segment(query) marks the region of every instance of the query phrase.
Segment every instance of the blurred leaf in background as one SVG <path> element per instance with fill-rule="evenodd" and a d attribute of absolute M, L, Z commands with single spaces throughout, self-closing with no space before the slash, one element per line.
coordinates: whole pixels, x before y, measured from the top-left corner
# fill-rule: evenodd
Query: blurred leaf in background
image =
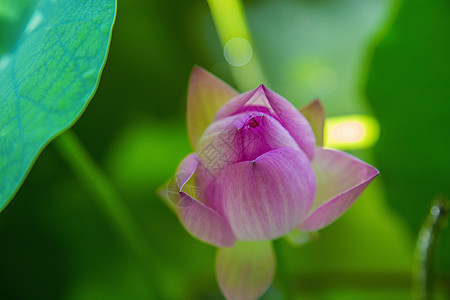
<path fill-rule="evenodd" d="M 0 4 L 0 53 L 2 54 L 9 51 L 13 49 L 16 43 L 18 37 L 25 27 L 30 17 L 34 7 L 36 3 L 36 0 L 25 0 L 21 1 L 9 0 L 2 0 Z"/>
<path fill-rule="evenodd" d="M 411 231 L 416 235 L 429 209 L 431 200 L 440 193 L 450 194 L 450 135 L 450 2 L 443 0 L 427 2 L 412 0 L 403 2 L 397 18 L 387 36 L 375 50 L 367 88 L 370 101 L 382 128 L 380 140 L 375 149 L 375 156 L 384 174 L 383 180 L 385 184 L 389 203 L 406 221 Z M 436 263 L 437 269 L 443 272 L 447 279 L 446 285 L 450 287 L 450 226 L 443 231 Z"/>

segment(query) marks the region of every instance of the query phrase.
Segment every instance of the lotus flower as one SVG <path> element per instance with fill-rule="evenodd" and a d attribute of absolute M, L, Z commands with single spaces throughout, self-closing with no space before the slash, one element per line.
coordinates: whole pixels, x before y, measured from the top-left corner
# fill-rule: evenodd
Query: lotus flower
<path fill-rule="evenodd" d="M 321 102 L 315 101 L 300 111 L 280 95 L 262 85 L 253 90 L 240 94 L 225 83 L 199 67 L 195 67 L 190 79 L 187 108 L 187 122 L 190 141 L 195 152 L 185 157 L 179 165 L 175 178 L 168 186 L 164 195 L 174 209 L 187 231 L 200 240 L 219 247 L 216 262 L 216 269 L 219 285 L 227 299 L 255 299 L 262 295 L 271 283 L 275 267 L 274 255 L 270 241 L 287 234 L 294 229 L 305 231 L 316 231 L 332 223 L 348 209 L 378 173 L 375 168 L 350 155 L 340 151 L 322 148 L 324 112 Z"/>

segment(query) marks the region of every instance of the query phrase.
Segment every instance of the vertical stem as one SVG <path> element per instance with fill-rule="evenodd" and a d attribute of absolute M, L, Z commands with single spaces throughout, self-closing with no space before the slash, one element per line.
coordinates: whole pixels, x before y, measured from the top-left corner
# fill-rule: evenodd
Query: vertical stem
<path fill-rule="evenodd" d="M 268 81 L 265 77 L 254 50 L 254 43 L 252 42 L 245 17 L 243 6 L 240 0 L 207 0 L 216 29 L 223 48 L 232 38 L 241 38 L 247 40 L 253 49 L 253 53 L 251 59 L 247 64 L 240 66 L 234 66 L 230 64 L 231 71 L 237 85 L 240 90 L 247 90 L 255 88 L 260 84 L 264 84 L 268 85 Z"/>
<path fill-rule="evenodd" d="M 284 239 L 281 238 L 273 241 L 273 246 L 276 254 L 277 262 L 277 277 L 279 278 L 278 282 L 277 282 L 284 299 L 294 299 L 294 279 L 290 276 L 286 266 L 286 261 L 282 258 L 284 258 L 283 253 L 283 243 L 285 243 Z"/>
<path fill-rule="evenodd" d="M 113 184 L 109 181 L 105 175 L 94 161 L 78 139 L 74 132 L 69 130 L 65 133 L 55 140 L 54 144 L 61 155 L 78 178 L 81 183 L 91 195 L 93 200 L 97 201 L 98 205 L 106 214 L 114 226 L 134 252 L 140 262 L 146 267 L 146 271 L 153 273 L 152 269 L 162 270 L 162 268 L 158 267 L 159 263 L 154 250 L 148 242 L 138 225 L 134 220 L 132 215 L 121 198 Z M 154 288 L 158 289 L 159 287 L 156 281 Z M 152 277 L 158 278 L 152 274 L 147 274 Z"/>
<path fill-rule="evenodd" d="M 413 299 L 418 300 L 427 300 L 432 299 L 433 285 L 433 259 L 440 231 L 444 225 L 450 209 L 450 202 L 445 196 L 439 196 L 434 200 L 433 200 L 430 212 L 424 222 L 418 236 L 414 257 L 413 268 Z"/>

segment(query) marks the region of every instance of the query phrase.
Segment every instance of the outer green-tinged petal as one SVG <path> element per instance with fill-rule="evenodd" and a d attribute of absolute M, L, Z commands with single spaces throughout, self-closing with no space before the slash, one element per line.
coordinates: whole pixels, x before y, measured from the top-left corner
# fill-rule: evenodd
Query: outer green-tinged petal
<path fill-rule="evenodd" d="M 331 223 L 341 216 L 354 202 L 367 186 L 379 173 L 377 169 L 346 153 L 340 151 L 317 148 L 313 162 L 313 166 L 317 179 L 317 191 L 313 206 L 310 214 L 304 222 L 298 228 L 305 231 L 312 231 L 320 229 Z"/>
<path fill-rule="evenodd" d="M 223 293 L 228 300 L 247 300 L 258 299 L 267 289 L 270 285 L 273 279 L 275 268 L 275 258 L 270 240 L 261 242 L 237 242 L 233 248 L 222 248 L 218 250 L 216 261 L 216 272 L 219 285 Z"/>
<path fill-rule="evenodd" d="M 289 148 L 279 148 L 265 153 L 254 160 L 236 163 L 223 170 L 206 190 L 207 204 L 226 218 L 238 240 L 264 240 L 273 239 L 285 235 L 297 226 L 307 215 L 313 202 L 316 186 L 314 171 L 306 155 L 300 150 Z"/>
<path fill-rule="evenodd" d="M 321 146 L 323 145 L 323 137 L 325 117 L 325 111 L 323 106 L 320 100 L 315 100 L 304 107 L 299 110 L 306 118 L 310 124 L 314 133 L 316 141 L 316 145 Z"/>
<path fill-rule="evenodd" d="M 190 154 L 181 162 L 178 168 L 174 183 L 168 185 L 167 193 L 161 193 L 174 207 L 181 221 L 189 233 L 201 240 L 219 247 L 228 247 L 234 245 L 235 237 L 227 222 L 217 213 L 209 207 L 195 199 L 202 191 L 190 182 L 195 181 L 191 179 L 197 167 L 198 159 L 196 154 Z"/>
<path fill-rule="evenodd" d="M 205 70 L 196 66 L 191 73 L 188 92 L 187 107 L 187 126 L 191 144 L 195 149 L 198 141 L 201 135 L 206 128 L 212 121 L 216 112 L 218 111 L 221 106 L 238 94 L 234 89 L 224 82 Z"/>

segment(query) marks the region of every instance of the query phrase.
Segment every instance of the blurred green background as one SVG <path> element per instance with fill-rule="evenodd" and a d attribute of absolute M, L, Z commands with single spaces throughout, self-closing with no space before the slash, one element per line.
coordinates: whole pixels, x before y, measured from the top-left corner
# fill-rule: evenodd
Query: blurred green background
<path fill-rule="evenodd" d="M 158 264 L 143 266 L 101 208 L 71 171 L 53 143 L 43 151 L 16 197 L 0 215 L 0 299 L 222 299 L 214 274 L 214 248 L 191 237 L 182 227 L 176 217 L 157 197 L 156 191 L 174 172 L 179 161 L 191 151 L 186 134 L 185 111 L 188 76 L 194 64 L 200 65 L 241 90 L 254 88 L 234 81 L 239 68 L 228 65 L 206 0 L 167 1 L 147 0 L 120 1 L 108 60 L 97 92 L 83 115 L 73 129 L 95 160 L 106 173 L 123 198 L 156 253 Z M 351 153 L 375 165 L 382 172 L 346 215 L 321 232 L 319 240 L 297 248 L 283 239 L 276 242 L 278 269 L 274 283 L 262 299 L 281 299 L 287 294 L 296 299 L 411 299 L 410 275 L 415 239 L 434 196 L 450 191 L 450 75 L 450 2 L 443 0 L 430 1 L 346 0 L 246 0 L 243 5 L 253 43 L 253 50 L 270 87 L 300 107 L 317 97 L 322 100 L 328 115 L 373 114 L 380 122 L 381 134 L 377 143 L 372 149 L 354 149 Z M 450 277 L 450 228 L 446 227 L 442 233 L 435 261 L 436 289 L 443 300 L 449 295 Z M 0 20 L 1 32 L 8 26 L 20 33 L 29 14 L 24 13 L 24 19 L 13 25 Z M 155 297 L 155 284 L 162 293 Z"/>

